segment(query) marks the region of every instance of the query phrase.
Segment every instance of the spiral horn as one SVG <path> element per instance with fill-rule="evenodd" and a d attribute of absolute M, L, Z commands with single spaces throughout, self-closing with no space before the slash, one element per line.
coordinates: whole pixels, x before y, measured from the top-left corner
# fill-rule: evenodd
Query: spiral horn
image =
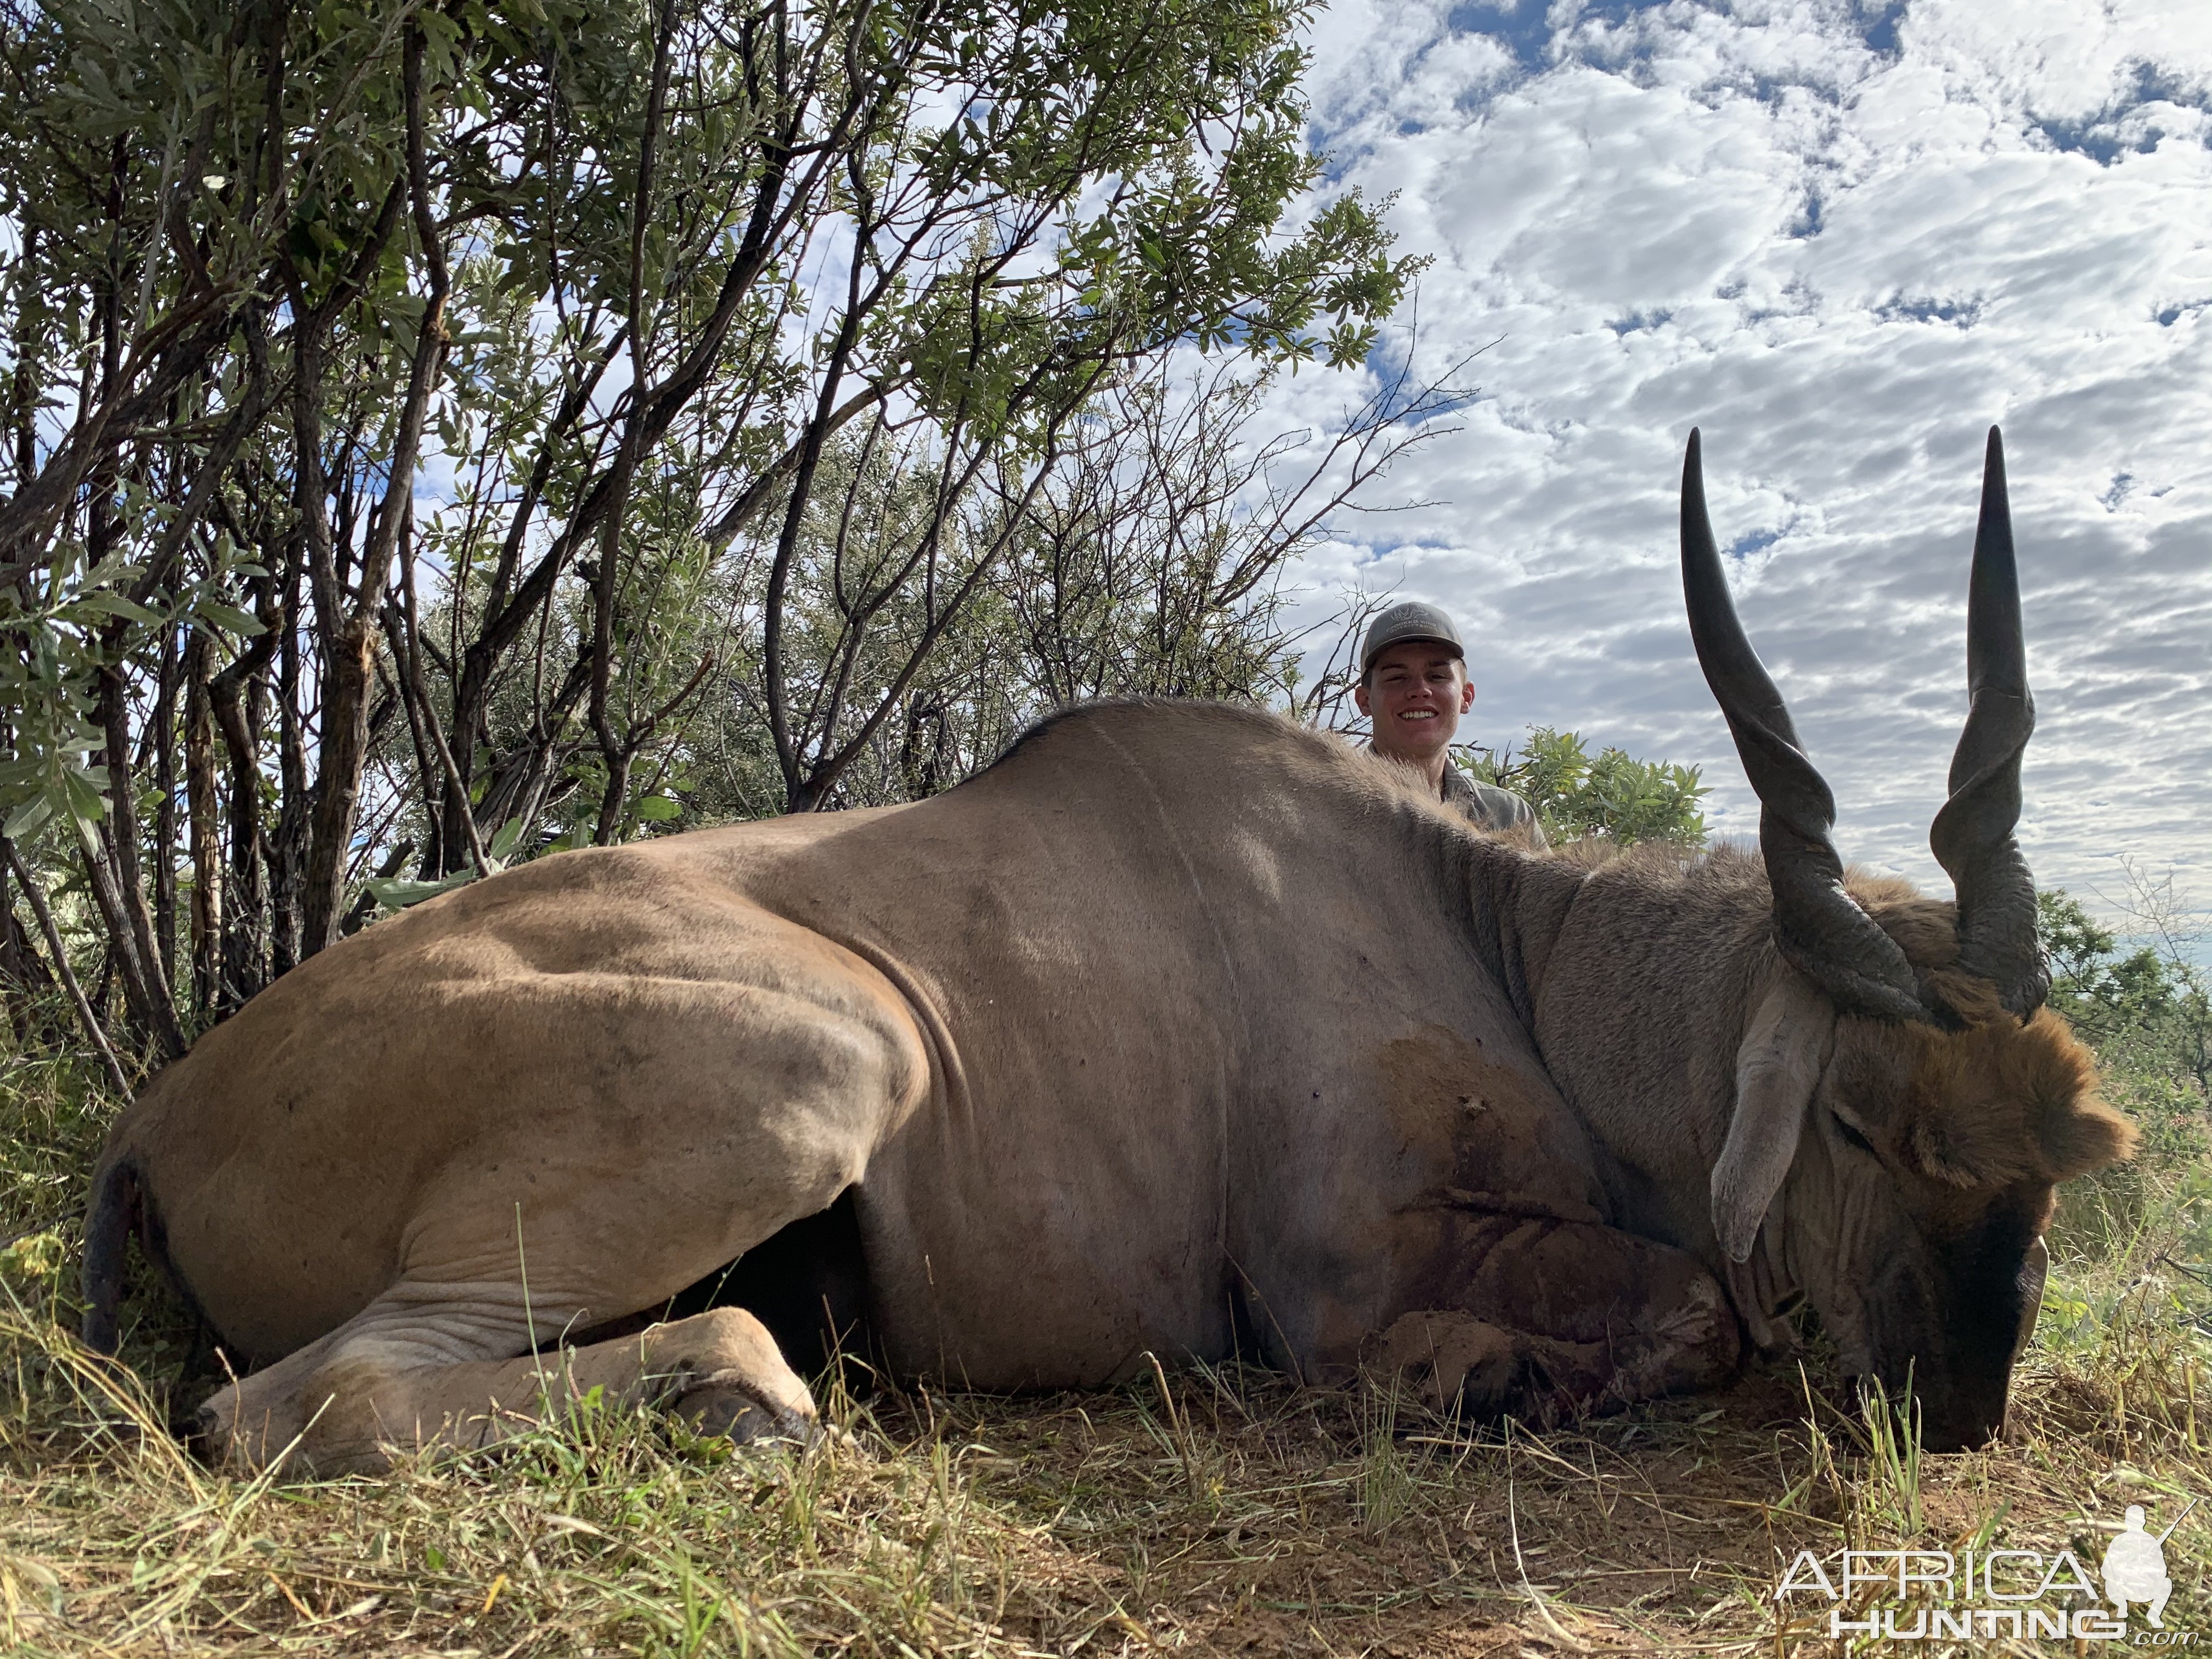
<path fill-rule="evenodd" d="M 1988 435 L 1981 504 L 1970 580 L 1968 621 L 1969 712 L 1949 770 L 1948 798 L 1930 826 L 1930 848 L 1953 879 L 1959 906 L 1960 968 L 1994 981 L 2002 1006 L 2024 1021 L 2044 1001 L 2049 988 L 2048 962 L 2039 939 L 2033 882 L 2014 833 L 2023 806 L 2020 774 L 2023 751 L 2034 726 L 2034 704 L 2027 683 L 2024 637 L 2001 432 L 1993 425 Z"/>
<path fill-rule="evenodd" d="M 1703 488 L 1700 434 L 1693 428 L 1688 441 L 1682 481 L 1680 529 L 1682 573 L 1691 632 L 1701 668 L 1727 720 L 1748 779 L 1761 802 L 1760 844 L 1772 894 L 1774 939 L 1784 957 L 1821 987 L 1844 1010 L 1893 1020 L 1928 1019 L 1915 973 L 1901 949 L 1844 890 L 1842 866 L 1830 836 L 1835 816 L 1832 794 L 1800 744 L 1783 699 L 1744 633 L 1733 603 L 1709 519 Z"/>

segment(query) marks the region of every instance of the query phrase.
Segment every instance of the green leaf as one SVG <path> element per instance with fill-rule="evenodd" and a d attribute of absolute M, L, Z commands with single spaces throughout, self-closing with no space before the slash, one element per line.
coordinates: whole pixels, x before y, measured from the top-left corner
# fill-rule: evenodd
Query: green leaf
<path fill-rule="evenodd" d="M 264 626 L 259 620 L 250 613 L 230 605 L 210 599 L 203 599 L 193 608 L 196 617 L 223 628 L 241 637 L 252 637 L 264 632 Z"/>
<path fill-rule="evenodd" d="M 99 823 L 106 816 L 108 805 L 104 796 L 87 774 L 71 769 L 62 775 L 65 808 L 81 826 L 88 826 Z"/>
<path fill-rule="evenodd" d="M 476 880 L 477 873 L 473 867 L 465 867 L 438 879 L 428 880 L 404 878 L 371 878 L 364 883 L 364 888 L 385 910 L 394 913 Z"/>
<path fill-rule="evenodd" d="M 3 832 L 11 839 L 20 840 L 34 834 L 52 818 L 54 808 L 46 798 L 39 795 L 23 802 L 15 808 L 6 821 Z"/>
<path fill-rule="evenodd" d="M 73 609 L 118 617 L 150 627 L 158 626 L 162 620 L 157 614 L 121 595 L 107 592 L 94 592 L 83 594 L 74 602 Z"/>

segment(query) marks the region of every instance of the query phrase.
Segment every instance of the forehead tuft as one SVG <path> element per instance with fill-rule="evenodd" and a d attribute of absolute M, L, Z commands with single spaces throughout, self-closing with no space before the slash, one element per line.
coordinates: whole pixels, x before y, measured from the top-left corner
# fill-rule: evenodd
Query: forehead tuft
<path fill-rule="evenodd" d="M 1875 876 L 1855 870 L 1846 872 L 1846 890 L 1899 946 L 1913 967 L 1926 973 L 1954 967 L 1960 956 L 1955 903 L 1926 896 L 1901 878 Z"/>
<path fill-rule="evenodd" d="M 2027 1179 L 2063 1181 L 2125 1158 L 2135 1146 L 2134 1127 L 2099 1098 L 2095 1059 L 2058 1015 L 2042 1008 L 2024 1025 L 2000 1014 L 1950 1032 L 1917 1025 L 1909 1028 L 1913 1053 L 1905 1139 L 1926 1174 L 1960 1187 L 1992 1187 Z"/>
<path fill-rule="evenodd" d="M 2023 1024 L 2002 1007 L 1995 984 L 1960 969 L 1956 904 L 1924 895 L 1906 881 L 1856 870 L 1846 872 L 1846 890 L 1897 943 L 1922 977 L 1924 992 L 1959 1017 L 1964 1029 L 1945 1030 L 1917 1022 L 1878 1028 L 1861 1023 L 1861 1045 L 1887 1055 L 1881 1066 L 1906 1080 L 1900 1146 L 1927 1175 L 1959 1188 L 1992 1188 L 2028 1179 L 2057 1182 L 2131 1156 L 2136 1138 L 2133 1126 L 2099 1099 L 2095 1060 L 2061 1016 L 2044 1007 Z"/>

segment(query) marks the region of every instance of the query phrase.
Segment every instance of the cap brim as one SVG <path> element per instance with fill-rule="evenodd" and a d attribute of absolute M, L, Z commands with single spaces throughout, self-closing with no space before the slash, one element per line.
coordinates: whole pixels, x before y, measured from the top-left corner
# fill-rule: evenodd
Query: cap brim
<path fill-rule="evenodd" d="M 1363 659 L 1363 674 L 1371 670 L 1374 662 L 1380 655 L 1396 646 L 1407 643 L 1430 643 L 1445 647 L 1460 660 L 1466 661 L 1465 647 L 1458 641 L 1436 635 L 1411 633 L 1386 639 L 1372 646 Z"/>

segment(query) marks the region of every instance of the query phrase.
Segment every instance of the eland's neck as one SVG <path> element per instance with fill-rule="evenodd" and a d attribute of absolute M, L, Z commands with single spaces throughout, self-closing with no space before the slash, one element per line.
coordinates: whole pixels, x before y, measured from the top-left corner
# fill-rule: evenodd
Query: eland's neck
<path fill-rule="evenodd" d="M 1532 860 L 1486 847 L 1470 870 L 1479 939 L 1556 1085 L 1604 1152 L 1602 1174 L 1622 1225 L 1715 1256 L 1709 1182 L 1734 1103 L 1735 1062 L 1753 986 L 1770 958 L 1770 900 L 1757 864 L 1729 848 L 1685 860 L 1640 851 L 1590 867 L 1569 856 Z"/>

